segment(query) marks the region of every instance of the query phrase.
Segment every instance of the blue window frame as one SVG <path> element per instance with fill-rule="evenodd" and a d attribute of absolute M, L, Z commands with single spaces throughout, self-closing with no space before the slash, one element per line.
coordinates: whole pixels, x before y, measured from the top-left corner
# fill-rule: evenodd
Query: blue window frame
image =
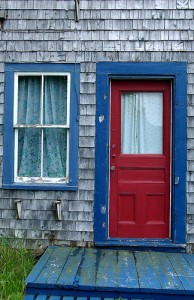
<path fill-rule="evenodd" d="M 11 189 L 52 190 L 77 190 L 78 186 L 78 129 L 80 68 L 79 64 L 29 64 L 11 63 L 5 65 L 5 93 L 4 116 L 4 149 L 3 172 L 3 188 Z"/>
<path fill-rule="evenodd" d="M 97 96 L 96 121 L 96 136 L 95 187 L 95 202 L 94 215 L 95 213 L 94 236 L 96 245 L 128 246 L 145 247 L 156 247 L 164 249 L 181 249 L 185 247 L 186 237 L 186 127 L 186 114 L 187 104 L 186 100 L 187 90 L 187 66 L 185 62 L 159 62 L 125 63 L 99 62 L 97 65 L 97 79 L 96 92 Z M 156 240 L 146 239 L 125 239 L 109 238 L 108 216 L 109 206 L 109 154 L 110 94 L 110 85 L 111 79 L 150 79 L 168 79 L 172 81 L 172 142 L 171 175 L 171 238 L 163 240 L 161 239 Z"/>

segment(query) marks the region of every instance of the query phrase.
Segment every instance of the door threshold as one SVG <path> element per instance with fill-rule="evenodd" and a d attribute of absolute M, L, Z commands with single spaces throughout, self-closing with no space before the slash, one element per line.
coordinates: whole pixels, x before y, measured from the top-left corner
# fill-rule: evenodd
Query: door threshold
<path fill-rule="evenodd" d="M 98 247 L 102 247 L 119 249 L 138 250 L 147 251 L 154 250 L 152 251 L 172 252 L 186 252 L 186 244 L 176 244 L 171 241 L 172 240 L 164 239 L 140 239 L 142 240 L 136 239 L 108 239 L 108 240 L 100 242 L 95 242 L 95 246 Z"/>

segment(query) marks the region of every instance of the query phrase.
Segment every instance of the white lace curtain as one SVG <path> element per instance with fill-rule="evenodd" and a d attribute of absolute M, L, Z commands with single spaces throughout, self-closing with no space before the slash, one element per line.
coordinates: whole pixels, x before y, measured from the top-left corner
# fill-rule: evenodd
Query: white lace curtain
<path fill-rule="evenodd" d="M 122 121 L 121 128 L 121 152 L 124 154 L 161 154 L 163 151 L 163 130 L 162 126 L 163 122 L 163 97 L 162 93 L 151 92 L 138 92 L 134 93 L 125 93 L 122 95 L 121 106 Z"/>

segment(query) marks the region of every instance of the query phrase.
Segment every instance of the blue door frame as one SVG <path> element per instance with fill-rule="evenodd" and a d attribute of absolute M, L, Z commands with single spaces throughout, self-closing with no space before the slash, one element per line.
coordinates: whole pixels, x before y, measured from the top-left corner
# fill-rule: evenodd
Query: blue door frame
<path fill-rule="evenodd" d="M 187 66 L 185 62 L 151 62 L 135 63 L 99 62 L 97 66 L 96 91 L 97 98 L 96 119 L 96 136 L 95 175 L 95 194 L 94 217 L 94 232 L 95 244 L 101 246 L 115 246 L 145 248 L 151 248 L 174 249 L 175 251 L 184 250 L 186 241 L 186 134 L 187 124 L 186 120 L 187 100 Z M 110 85 L 111 79 L 150 79 L 168 79 L 172 81 L 172 143 L 171 176 L 171 235 L 170 239 L 122 239 L 109 238 L 109 226 L 108 222 L 109 204 L 109 137 L 110 115 Z"/>

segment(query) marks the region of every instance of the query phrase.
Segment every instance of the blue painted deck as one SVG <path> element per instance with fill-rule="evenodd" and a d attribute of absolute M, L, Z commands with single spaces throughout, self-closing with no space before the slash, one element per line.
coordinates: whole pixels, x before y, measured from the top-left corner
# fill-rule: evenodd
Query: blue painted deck
<path fill-rule="evenodd" d="M 64 247 L 49 247 L 40 259 L 26 280 L 26 289 L 25 300 L 111 300 L 120 298 L 131 300 L 141 300 L 194 299 L 194 255 L 182 253 L 170 253 L 134 251 L 121 250 L 76 248 Z"/>

